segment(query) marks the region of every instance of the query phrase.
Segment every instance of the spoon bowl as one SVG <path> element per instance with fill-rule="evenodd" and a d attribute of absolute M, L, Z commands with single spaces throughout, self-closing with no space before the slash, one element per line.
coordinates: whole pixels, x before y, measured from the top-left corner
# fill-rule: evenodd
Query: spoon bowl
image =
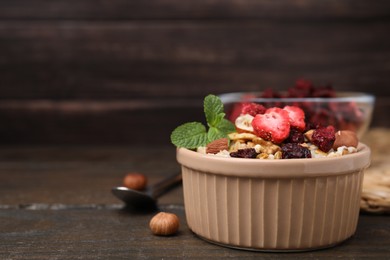
<path fill-rule="evenodd" d="M 138 206 L 141 205 L 152 205 L 156 203 L 156 200 L 150 196 L 147 192 L 134 190 L 135 189 L 130 189 L 126 187 L 120 186 L 112 188 L 112 193 L 118 198 L 127 204 L 130 204 Z"/>
<path fill-rule="evenodd" d="M 167 192 L 180 183 L 181 183 L 182 179 L 181 173 L 177 173 L 172 175 L 149 187 L 143 191 L 140 191 L 121 186 L 116 187 L 112 188 L 111 192 L 112 192 L 114 196 L 121 200 L 125 203 L 127 207 L 131 206 L 137 208 L 155 206 L 159 197 Z"/>

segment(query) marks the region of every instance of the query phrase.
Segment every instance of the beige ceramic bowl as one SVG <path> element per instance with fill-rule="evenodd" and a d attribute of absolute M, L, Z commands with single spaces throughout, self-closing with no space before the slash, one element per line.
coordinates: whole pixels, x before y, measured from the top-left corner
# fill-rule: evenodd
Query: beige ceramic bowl
<path fill-rule="evenodd" d="M 359 207 L 364 170 L 370 165 L 370 149 L 360 142 L 357 153 L 332 158 L 267 160 L 232 158 L 225 158 L 201 154 L 181 147 L 177 151 L 177 159 L 182 168 L 185 209 L 187 221 L 190 229 L 199 236 L 211 242 L 227 246 L 251 250 L 278 251 L 310 250 L 334 246 L 352 236 L 355 232 L 359 215 Z"/>

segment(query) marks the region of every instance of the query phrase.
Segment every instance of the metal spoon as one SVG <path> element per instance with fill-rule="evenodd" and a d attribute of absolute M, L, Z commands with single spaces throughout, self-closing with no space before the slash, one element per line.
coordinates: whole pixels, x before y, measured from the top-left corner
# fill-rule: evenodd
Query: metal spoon
<path fill-rule="evenodd" d="M 126 206 L 137 207 L 149 207 L 156 204 L 158 198 L 165 193 L 178 184 L 182 182 L 182 177 L 181 173 L 177 173 L 164 179 L 157 183 L 152 186 L 150 186 L 143 191 L 139 191 L 120 186 L 112 188 L 112 192 L 115 196 L 121 200 L 126 203 Z"/>

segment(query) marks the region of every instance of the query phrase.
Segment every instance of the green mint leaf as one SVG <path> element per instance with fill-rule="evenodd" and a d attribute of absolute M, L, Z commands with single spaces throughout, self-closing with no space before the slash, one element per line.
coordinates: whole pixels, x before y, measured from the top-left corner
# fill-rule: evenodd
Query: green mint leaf
<path fill-rule="evenodd" d="M 223 104 L 219 97 L 211 94 L 207 96 L 206 96 L 204 100 L 204 111 L 206 118 L 207 123 L 210 127 L 214 126 L 215 128 L 220 123 L 222 119 L 225 115 L 223 111 Z"/>
<path fill-rule="evenodd" d="M 208 123 L 208 126 L 211 127 L 218 127 L 218 126 L 224 117 L 225 115 L 225 113 L 220 113 L 216 115 L 215 115 L 214 119 L 212 123 Z"/>
<path fill-rule="evenodd" d="M 219 97 L 211 94 L 206 96 L 204 100 L 204 111 L 206 118 L 207 124 L 209 128 L 208 132 L 205 126 L 201 123 L 197 122 L 192 122 L 184 124 L 178 127 L 172 132 L 171 137 L 171 141 L 174 145 L 178 147 L 182 147 L 190 149 L 194 149 L 201 146 L 206 146 L 208 143 L 218 139 L 227 137 L 228 134 L 235 131 L 235 127 L 233 123 L 228 120 L 224 118 L 226 114 L 223 111 L 223 104 Z"/>
<path fill-rule="evenodd" d="M 208 137 L 208 142 L 211 142 L 218 139 L 227 137 L 228 134 L 235 131 L 235 126 L 230 121 L 226 119 L 222 119 L 218 127 L 210 127 L 208 132 L 207 139 Z"/>
<path fill-rule="evenodd" d="M 190 149 L 194 149 L 200 146 L 205 146 L 207 143 L 207 136 L 206 127 L 202 123 L 196 122 L 185 123 L 185 124 L 181 125 L 174 130 L 171 135 L 171 141 L 174 145 L 178 147 L 182 147 Z"/>
<path fill-rule="evenodd" d="M 236 131 L 235 125 L 230 121 L 224 118 L 223 118 L 219 124 L 218 127 L 219 130 L 225 133 L 225 135 Z"/>
<path fill-rule="evenodd" d="M 214 127 L 210 127 L 208 132 L 207 134 L 208 142 L 211 142 L 218 139 L 226 137 L 226 133 L 225 133 L 219 129 Z"/>

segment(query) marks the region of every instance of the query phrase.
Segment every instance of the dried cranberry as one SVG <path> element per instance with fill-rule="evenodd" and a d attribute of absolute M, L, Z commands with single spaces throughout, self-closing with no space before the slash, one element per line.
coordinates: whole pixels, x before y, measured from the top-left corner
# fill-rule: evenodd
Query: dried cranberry
<path fill-rule="evenodd" d="M 328 152 L 332 147 L 334 143 L 335 139 L 335 130 L 333 126 L 329 126 L 325 127 L 322 127 L 314 130 L 312 137 L 312 143 L 319 147 L 319 149 L 325 152 Z"/>
<path fill-rule="evenodd" d="M 264 90 L 261 95 L 261 98 L 280 98 L 283 96 L 278 92 L 276 91 L 271 88 L 268 88 Z"/>
<path fill-rule="evenodd" d="M 345 122 L 349 122 L 357 124 L 361 123 L 363 120 L 363 114 L 361 110 L 358 107 L 355 102 L 351 102 L 347 103 L 330 103 L 329 106 L 332 111 L 336 116 L 340 122 L 345 121 Z"/>
<path fill-rule="evenodd" d="M 251 100 L 251 99 L 256 98 L 256 95 L 252 94 L 246 94 L 242 96 L 241 99 L 242 102 L 235 103 L 230 109 L 231 110 L 227 113 L 229 116 L 229 120 L 233 122 L 235 121 L 237 117 L 241 114 L 243 105 Z"/>
<path fill-rule="evenodd" d="M 284 141 L 287 143 L 303 143 L 304 141 L 304 134 L 302 132 L 295 128 L 291 128 L 290 131 L 289 137 Z"/>
<path fill-rule="evenodd" d="M 282 158 L 284 159 L 303 158 L 311 158 L 311 153 L 309 149 L 300 145 L 297 143 L 287 143 L 282 146 Z"/>
<path fill-rule="evenodd" d="M 312 102 L 294 102 L 289 104 L 273 101 L 263 102 L 264 107 L 268 108 L 275 107 L 282 107 L 287 105 L 300 107 L 305 113 L 305 123 L 308 129 L 323 127 L 328 125 L 332 125 L 337 129 L 350 129 L 356 131 L 363 123 L 363 114 L 359 109 L 357 105 L 353 103 L 347 104 L 326 102 L 322 103 Z M 331 84 L 316 86 L 310 81 L 305 79 L 298 79 L 293 87 L 288 88 L 286 95 L 270 88 L 265 89 L 260 96 L 263 98 L 277 98 L 286 97 L 295 98 L 314 97 L 327 98 L 336 97 L 336 91 Z M 233 112 L 233 116 L 229 117 L 230 120 L 234 121 L 239 114 Z M 238 108 L 233 111 L 237 112 Z M 244 98 L 241 102 L 245 102 Z"/>
<path fill-rule="evenodd" d="M 336 123 L 335 114 L 330 112 L 330 110 L 325 108 L 321 108 L 314 112 L 314 110 L 309 116 L 309 120 L 308 124 L 315 127 L 311 127 L 314 128 L 319 128 L 324 127 L 328 125 L 336 125 Z"/>
<path fill-rule="evenodd" d="M 287 97 L 295 98 L 299 98 L 310 97 L 314 87 L 313 86 L 312 82 L 307 80 L 301 79 L 299 80 L 297 80 L 294 86 L 294 87 L 289 88 L 288 91 Z"/>
<path fill-rule="evenodd" d="M 263 105 L 254 103 L 243 103 L 242 105 L 241 114 L 251 114 L 249 115 L 255 116 L 258 114 L 264 114 L 266 110 L 266 109 Z"/>
<path fill-rule="evenodd" d="M 331 85 L 326 85 L 328 86 L 317 87 L 313 89 L 312 97 L 323 97 L 328 98 L 337 96 L 335 91 Z"/>
<path fill-rule="evenodd" d="M 256 157 L 258 154 L 254 148 L 246 148 L 244 149 L 240 149 L 235 152 L 231 152 L 230 155 L 231 157 L 242 158 L 256 158 Z"/>
<path fill-rule="evenodd" d="M 281 98 L 283 97 L 280 93 L 276 91 L 271 89 L 272 88 L 266 88 L 262 93 L 260 97 L 263 98 Z M 268 101 L 263 103 L 263 105 L 267 108 L 277 107 L 281 107 L 283 106 L 282 102 L 275 102 Z"/>

